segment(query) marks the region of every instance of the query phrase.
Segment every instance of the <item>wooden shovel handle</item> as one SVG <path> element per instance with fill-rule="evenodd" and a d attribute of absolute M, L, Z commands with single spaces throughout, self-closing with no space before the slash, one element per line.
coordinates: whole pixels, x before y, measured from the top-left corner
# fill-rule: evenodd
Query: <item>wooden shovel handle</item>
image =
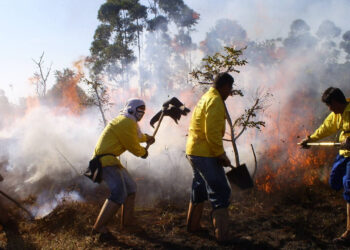
<path fill-rule="evenodd" d="M 156 127 L 154 131 L 152 136 L 153 136 L 154 138 L 157 133 L 159 128 L 164 116 L 164 112 L 162 110 L 162 112 Z M 146 150 L 148 150 L 148 149 L 150 146 L 151 145 L 147 143 L 146 148 L 145 146 Z"/>

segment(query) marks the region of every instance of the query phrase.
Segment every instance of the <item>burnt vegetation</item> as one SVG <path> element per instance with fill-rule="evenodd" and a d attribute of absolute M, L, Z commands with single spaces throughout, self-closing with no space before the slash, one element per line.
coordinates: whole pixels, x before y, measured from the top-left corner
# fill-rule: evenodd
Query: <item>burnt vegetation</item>
<path fill-rule="evenodd" d="M 298 19 L 291 22 L 287 37 L 272 37 L 263 41 L 255 41 L 249 38 L 245 29 L 237 20 L 221 19 L 207 32 L 205 39 L 197 44 L 192 41 L 192 35 L 201 15 L 181 1 L 153 0 L 144 5 L 136 0 L 117 1 L 109 0 L 101 6 L 98 15 L 100 24 L 97 28 L 90 49 L 91 53 L 83 63 L 88 72 L 82 72 L 78 67 L 52 71 L 52 66 L 45 67 L 44 52 L 34 63 L 37 69 L 32 79 L 37 95 L 35 105 L 67 110 L 78 117 L 86 108 L 97 108 L 104 125 L 108 122 L 109 107 L 114 106 L 108 94 L 121 89 L 129 91 L 129 82 L 137 67 L 139 95 L 155 97 L 162 93 L 177 94 L 184 90 L 192 91 L 201 83 L 210 83 L 219 71 L 231 72 L 235 78 L 246 73 L 253 75 L 252 86 L 242 86 L 237 82 L 233 105 L 228 105 L 229 112 L 236 115 L 233 121 L 235 141 L 241 137 L 239 146 L 252 143 L 257 146 L 258 170 L 253 189 L 246 191 L 233 187 L 232 202 L 229 208 L 232 242 L 225 246 L 217 244 L 212 233 L 209 203 L 204 210 L 203 224 L 209 231 L 199 234 L 189 234 L 186 230 L 186 214 L 190 188 L 190 171 L 183 173 L 179 165 L 188 163 L 175 157 L 171 160 L 171 152 L 163 150 L 169 159 L 161 168 L 168 168 L 168 177 L 164 180 L 152 173 L 149 165 L 143 166 L 149 173 L 135 174 L 139 190 L 137 201 L 136 214 L 140 226 L 136 232 L 120 231 L 120 214 L 111 221 L 110 228 L 116 239 L 102 242 L 90 235 L 91 227 L 108 192 L 104 186 L 96 186 L 69 171 L 64 161 L 49 162 L 56 171 L 54 177 L 44 177 L 36 182 L 25 182 L 31 175 L 24 171 L 10 171 L 14 169 L 27 169 L 28 161 L 19 166 L 12 166 L 10 146 L 16 145 L 18 139 L 1 138 L 0 172 L 13 183 L 0 182 L 0 189 L 5 189 L 28 208 L 40 206 L 37 199 L 46 192 L 53 196 L 57 193 L 75 191 L 85 200 L 75 202 L 65 198 L 57 200 L 58 204 L 50 214 L 30 222 L 23 212 L 9 202 L 0 200 L 10 213 L 10 220 L 0 234 L 0 248 L 11 249 L 65 249 L 70 248 L 99 249 L 218 249 L 342 249 L 332 244 L 332 239 L 344 231 L 346 217 L 345 204 L 340 192 L 331 191 L 327 183 L 330 166 L 337 151 L 324 149 L 313 149 L 307 152 L 296 149 L 296 142 L 324 119 L 328 111 L 319 104 L 322 91 L 331 85 L 341 88 L 349 96 L 350 68 L 350 31 L 342 30 L 332 20 L 321 20 L 319 26 L 311 28 L 305 20 Z M 0 132 L 14 125 L 18 118 L 25 115 L 32 99 L 22 99 L 19 104 L 11 104 L 4 92 L 0 90 L 0 115 L 7 118 L 0 121 Z M 247 104 L 242 101 L 250 92 L 255 94 L 261 85 L 269 91 L 254 96 L 253 100 Z M 202 64 L 194 64 L 192 55 L 198 52 L 204 53 Z M 14 180 L 25 194 L 32 192 L 32 196 L 16 194 Z M 264 97 L 273 98 L 265 114 Z M 279 99 L 274 99 L 275 93 L 290 92 Z M 42 160 L 39 165 L 30 164 L 32 170 L 40 169 Z M 169 26 L 175 26 L 175 32 L 169 32 Z M 243 141 L 241 136 L 244 131 L 247 139 Z M 44 193 L 39 185 L 46 186 Z M 55 79 L 50 82 L 51 73 Z M 161 167 L 154 162 L 152 166 Z M 237 113 L 236 107 L 242 108 Z"/>
<path fill-rule="evenodd" d="M 120 230 L 120 217 L 119 213 L 110 223 L 110 230 L 116 239 L 102 242 L 96 237 L 90 236 L 90 231 L 103 199 L 83 202 L 63 202 L 48 215 L 34 221 L 29 221 L 21 216 L 17 208 L 12 209 L 12 219 L 16 218 L 17 222 L 11 222 L 5 228 L 4 232 L 0 233 L 1 247 L 9 249 L 33 249 L 52 248 L 56 249 L 77 248 L 92 249 L 96 248 L 103 249 L 119 248 L 124 249 L 204 249 L 335 249 L 342 249 L 343 247 L 333 245 L 332 239 L 343 231 L 345 207 L 344 202 L 339 194 L 331 190 L 321 181 L 312 186 L 300 186 L 288 191 L 282 190 L 271 195 L 259 190 L 241 191 L 235 188 L 232 202 L 229 208 L 230 233 L 232 237 L 232 242 L 225 246 L 217 244 L 211 228 L 210 213 L 211 209 L 208 203 L 205 207 L 203 217 L 203 224 L 208 231 L 197 234 L 189 234 L 186 229 L 186 214 L 187 196 L 176 201 L 161 201 L 151 206 L 136 207 L 136 215 L 139 226 L 134 232 Z"/>

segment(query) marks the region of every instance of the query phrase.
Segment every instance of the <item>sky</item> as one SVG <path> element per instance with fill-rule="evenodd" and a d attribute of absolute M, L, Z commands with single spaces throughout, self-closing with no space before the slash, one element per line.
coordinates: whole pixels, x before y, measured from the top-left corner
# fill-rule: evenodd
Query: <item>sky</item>
<path fill-rule="evenodd" d="M 33 91 L 28 80 L 37 69 L 32 59 L 37 60 L 44 51 L 45 66 L 49 67 L 52 63 L 52 71 L 59 70 L 68 67 L 72 67 L 73 63 L 82 57 L 89 55 L 89 50 L 95 29 L 98 25 L 97 14 L 99 8 L 106 0 L 60 0 L 56 1 L 40 0 L 19 0 L 15 1 L 5 0 L 0 0 L 0 29 L 1 33 L 0 38 L 1 57 L 0 62 L 0 89 L 4 90 L 7 97 L 14 102 L 20 97 L 31 95 Z M 185 3 L 199 13 L 201 18 L 193 35 L 196 42 L 204 39 L 206 33 L 215 25 L 215 21 L 221 18 L 229 18 L 237 21 L 247 30 L 248 38 L 261 41 L 268 38 L 285 37 L 288 33 L 291 22 L 299 18 L 304 19 L 311 27 L 315 31 L 323 20 L 330 19 L 338 26 L 342 28 L 342 33 L 350 28 L 347 17 L 350 12 L 350 0 L 250 0 L 185 0 Z M 53 74 L 51 74 L 49 86 L 53 84 Z"/>

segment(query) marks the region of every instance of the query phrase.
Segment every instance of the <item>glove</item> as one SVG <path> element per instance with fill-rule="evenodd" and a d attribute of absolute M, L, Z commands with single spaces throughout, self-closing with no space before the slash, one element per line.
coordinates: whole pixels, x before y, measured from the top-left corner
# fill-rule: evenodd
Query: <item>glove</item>
<path fill-rule="evenodd" d="M 340 146 L 341 149 L 350 150 L 350 137 L 347 137 L 346 140 L 341 143 L 341 148 Z"/>
<path fill-rule="evenodd" d="M 154 137 L 147 134 L 145 134 L 146 136 L 146 142 L 148 145 L 152 145 L 155 141 L 155 138 Z"/>
<path fill-rule="evenodd" d="M 221 164 L 223 166 L 231 166 L 231 163 L 229 159 L 226 154 L 226 153 L 223 154 L 218 157 L 219 164 Z"/>
<path fill-rule="evenodd" d="M 145 148 L 146 152 L 142 157 L 141 155 L 141 158 L 146 159 L 148 156 L 148 152 Z"/>
<path fill-rule="evenodd" d="M 300 143 L 301 148 L 305 149 L 309 149 L 311 147 L 306 144 L 312 141 L 311 140 L 310 136 L 307 136 L 307 137 L 303 139 Z"/>

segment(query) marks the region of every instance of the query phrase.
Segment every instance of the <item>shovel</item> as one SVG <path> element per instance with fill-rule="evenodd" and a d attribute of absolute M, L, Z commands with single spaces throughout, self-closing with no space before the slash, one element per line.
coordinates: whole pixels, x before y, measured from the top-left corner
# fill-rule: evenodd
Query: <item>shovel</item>
<path fill-rule="evenodd" d="M 235 143 L 234 142 L 234 134 L 232 122 L 228 111 L 226 105 L 225 106 L 226 117 L 230 127 L 231 136 L 231 140 L 232 144 L 235 154 L 236 163 L 236 167 L 235 167 L 231 165 L 231 169 L 230 171 L 226 173 L 229 182 L 237 186 L 242 189 L 245 189 L 252 188 L 254 185 L 253 179 L 255 175 L 257 168 L 257 162 L 255 152 L 253 146 L 251 145 L 255 161 L 255 171 L 254 169 L 253 177 L 251 177 L 247 168 L 246 164 L 240 164 L 238 151 Z"/>
<path fill-rule="evenodd" d="M 227 177 L 230 182 L 230 183 L 234 184 L 240 188 L 243 189 L 248 189 L 253 187 L 254 185 L 253 180 L 250 175 L 247 168 L 246 164 L 242 164 L 237 167 L 230 166 L 232 169 L 228 172 L 226 173 Z"/>
<path fill-rule="evenodd" d="M 155 137 L 156 133 L 157 133 L 164 116 L 169 116 L 175 121 L 176 125 L 182 116 L 186 116 L 190 111 L 180 100 L 175 97 L 173 97 L 167 101 L 163 103 L 161 111 L 160 111 L 150 120 L 150 124 L 153 128 L 156 122 L 158 122 L 152 136 Z M 150 143 L 146 145 L 146 150 L 150 147 Z"/>
<path fill-rule="evenodd" d="M 252 143 L 251 146 L 254 157 L 255 163 L 255 167 L 254 172 L 251 176 L 245 163 L 238 165 L 238 167 L 235 167 L 231 165 L 231 169 L 230 171 L 226 173 L 229 182 L 237 186 L 241 189 L 246 189 L 253 188 L 254 184 L 253 180 L 255 176 L 257 168 L 257 164 L 256 155 Z"/>

